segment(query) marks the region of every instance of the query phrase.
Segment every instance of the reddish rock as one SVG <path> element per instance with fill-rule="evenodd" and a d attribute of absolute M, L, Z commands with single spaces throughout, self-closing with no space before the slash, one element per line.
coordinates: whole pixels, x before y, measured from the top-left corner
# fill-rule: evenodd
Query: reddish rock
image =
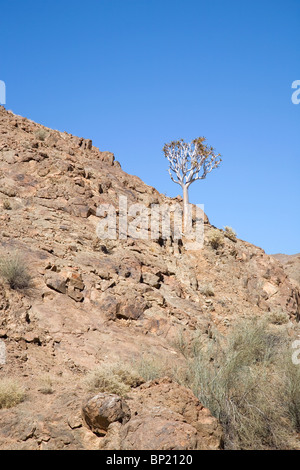
<path fill-rule="evenodd" d="M 221 427 L 206 408 L 204 408 L 191 391 L 179 385 L 168 378 L 156 381 L 148 382 L 135 389 L 129 394 L 128 403 L 130 403 L 131 417 L 127 422 L 117 426 L 108 426 L 106 436 L 100 444 L 101 449 L 112 449 L 112 443 L 116 450 L 220 450 L 223 444 L 223 435 Z"/>
<path fill-rule="evenodd" d="M 47 274 L 46 275 L 45 280 L 46 286 L 54 290 L 63 294 L 65 294 L 67 290 L 66 283 L 66 279 L 57 273 L 52 272 Z"/>
<path fill-rule="evenodd" d="M 129 407 L 125 401 L 117 395 L 105 393 L 101 393 L 89 399 L 83 404 L 82 413 L 83 419 L 88 428 L 98 435 L 105 435 L 110 424 L 117 422 L 124 424 L 129 421 L 131 414 Z"/>

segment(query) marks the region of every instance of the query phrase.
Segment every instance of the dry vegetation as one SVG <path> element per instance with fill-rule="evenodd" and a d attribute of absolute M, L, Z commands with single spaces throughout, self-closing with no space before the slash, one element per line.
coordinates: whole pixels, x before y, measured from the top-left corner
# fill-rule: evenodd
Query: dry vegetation
<path fill-rule="evenodd" d="M 259 320 L 244 320 L 236 324 L 226 338 L 216 332 L 211 340 L 203 342 L 198 334 L 190 345 L 186 339 L 182 330 L 173 345 L 185 356 L 185 367 L 176 368 L 162 363 L 155 357 L 144 357 L 135 366 L 136 373 L 130 372 L 126 386 L 113 369 L 103 369 L 92 376 L 92 382 L 99 391 L 108 391 L 124 395 L 137 383 L 130 378 L 140 376 L 146 381 L 169 375 L 177 382 L 191 389 L 199 399 L 221 423 L 224 431 L 226 449 L 293 449 L 295 435 L 300 429 L 300 367 L 292 363 L 291 342 L 286 327 L 274 327 L 267 318 Z M 125 376 L 129 371 L 123 369 Z"/>
<path fill-rule="evenodd" d="M 94 370 L 89 372 L 85 378 L 85 384 L 87 389 L 91 392 L 107 392 L 116 394 L 125 397 L 132 387 L 136 387 L 144 382 L 139 374 L 123 365 L 117 364 L 111 366 L 103 364 L 103 365 Z"/>
<path fill-rule="evenodd" d="M 53 382 L 52 378 L 49 375 L 45 374 L 47 375 L 42 375 L 39 379 L 39 389 L 38 387 L 39 392 L 43 394 L 48 395 L 52 394 L 54 391 L 53 386 Z"/>
<path fill-rule="evenodd" d="M 216 250 L 224 245 L 224 236 L 219 230 L 215 229 L 210 233 L 210 234 L 208 238 L 208 243 L 212 248 Z"/>
<path fill-rule="evenodd" d="M 225 448 L 230 449 L 281 449 L 294 447 L 292 442 L 294 434 L 300 431 L 300 367 L 292 363 L 291 354 L 291 342 L 286 330 L 273 328 L 264 320 L 244 321 L 236 325 L 226 338 L 218 335 L 208 344 L 199 345 L 199 338 L 197 338 L 197 346 L 187 360 L 186 370 L 182 370 L 173 377 L 185 385 L 190 387 L 203 404 L 217 417 L 223 426 L 225 438 Z"/>
<path fill-rule="evenodd" d="M 41 141 L 45 141 L 46 137 L 47 137 L 48 133 L 47 131 L 43 129 L 40 129 L 35 132 L 35 134 L 36 138 Z"/>
<path fill-rule="evenodd" d="M 198 289 L 201 294 L 207 297 L 213 297 L 215 295 L 213 286 L 210 284 L 204 284 L 200 286 L 199 287 Z"/>
<path fill-rule="evenodd" d="M 25 391 L 14 379 L 0 379 L 0 409 L 5 408 L 10 408 L 18 404 L 23 401 L 25 396 Z"/>
<path fill-rule="evenodd" d="M 6 210 L 11 210 L 12 208 L 9 200 L 4 200 L 3 203 L 3 209 Z"/>
<path fill-rule="evenodd" d="M 13 289 L 24 289 L 30 286 L 31 277 L 29 273 L 28 267 L 26 263 L 18 252 L 13 252 L 6 255 L 2 255 L 0 259 L 0 275 L 9 285 Z"/>
<path fill-rule="evenodd" d="M 237 236 L 236 232 L 231 228 L 233 227 L 225 226 L 224 229 L 224 233 L 225 237 L 229 239 L 234 242 L 238 241 L 237 240 Z"/>

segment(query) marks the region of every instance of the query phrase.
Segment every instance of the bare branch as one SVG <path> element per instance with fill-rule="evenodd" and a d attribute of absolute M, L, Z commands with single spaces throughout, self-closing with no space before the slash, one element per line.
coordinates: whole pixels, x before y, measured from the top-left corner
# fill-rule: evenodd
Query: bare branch
<path fill-rule="evenodd" d="M 215 155 L 213 147 L 210 147 L 205 144 L 206 139 L 204 137 L 200 137 L 189 143 L 185 143 L 182 139 L 177 141 L 173 141 L 165 145 L 163 149 L 165 156 L 169 163 L 169 173 L 172 181 L 179 184 L 183 187 L 185 186 L 189 187 L 194 181 L 206 178 L 207 174 L 219 166 L 222 160 L 220 154 Z"/>

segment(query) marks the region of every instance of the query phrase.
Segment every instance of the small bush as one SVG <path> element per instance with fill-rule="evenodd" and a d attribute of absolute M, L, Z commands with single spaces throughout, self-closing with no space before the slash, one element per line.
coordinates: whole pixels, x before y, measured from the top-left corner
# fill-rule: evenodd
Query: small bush
<path fill-rule="evenodd" d="M 3 206 L 4 210 L 11 210 L 12 208 L 9 200 L 4 200 L 3 202 Z"/>
<path fill-rule="evenodd" d="M 135 371 L 118 364 L 112 365 L 114 366 L 104 365 L 98 368 L 93 371 L 89 372 L 85 380 L 85 383 L 89 391 L 94 392 L 104 392 L 113 393 L 121 396 L 125 396 L 129 393 L 130 389 L 138 386 L 144 381 Z"/>
<path fill-rule="evenodd" d="M 283 393 L 282 392 L 283 405 L 287 411 L 288 417 L 297 433 L 300 433 L 300 366 L 292 363 L 289 352 L 283 356 L 281 366 L 284 373 L 284 378 L 283 382 L 284 386 Z"/>
<path fill-rule="evenodd" d="M 106 391 L 125 396 L 134 387 L 142 383 L 141 377 L 146 381 L 168 376 L 178 383 L 190 388 L 203 404 L 219 421 L 223 428 L 225 449 L 292 449 L 297 447 L 297 435 L 300 431 L 300 366 L 292 363 L 291 339 L 285 327 L 277 328 L 265 319 L 242 320 L 233 325 L 226 337 L 215 331 L 210 340 L 206 335 L 197 334 L 188 341 L 182 330 L 178 335 L 177 346 L 184 356 L 182 364 L 176 366 L 165 362 L 158 356 L 143 356 L 139 362 L 133 362 L 129 370 L 122 365 L 104 366 L 89 374 L 87 380 L 91 391 Z"/>
<path fill-rule="evenodd" d="M 170 344 L 176 349 L 187 359 L 193 357 L 197 355 L 201 346 L 201 336 L 197 331 L 192 334 L 188 335 L 188 333 L 181 329 L 178 333 L 175 339 Z M 177 375 L 176 371 L 173 367 L 168 373 L 172 375 L 175 380 L 177 379 Z M 161 365 L 161 369 L 165 371 L 165 369 L 165 364 L 163 368 Z"/>
<path fill-rule="evenodd" d="M 0 260 L 0 274 L 3 279 L 7 281 L 12 289 L 24 289 L 29 287 L 31 278 L 29 274 L 27 265 L 21 256 L 16 252 L 1 257 Z"/>
<path fill-rule="evenodd" d="M 44 129 L 40 129 L 35 132 L 35 134 L 36 138 L 41 141 L 45 141 L 46 138 L 48 134 Z"/>
<path fill-rule="evenodd" d="M 166 364 L 159 359 L 152 356 L 147 357 L 143 355 L 139 362 L 134 365 L 139 375 L 146 381 L 157 379 L 168 375 L 166 371 Z"/>
<path fill-rule="evenodd" d="M 209 284 L 205 284 L 199 287 L 199 292 L 203 295 L 207 297 L 211 297 L 215 295 L 213 287 Z"/>
<path fill-rule="evenodd" d="M 186 338 L 184 330 L 181 329 L 178 333 L 175 339 L 172 341 L 171 345 L 181 353 L 184 357 L 188 357 L 189 351 L 189 343 Z"/>
<path fill-rule="evenodd" d="M 216 250 L 222 246 L 224 245 L 224 239 L 223 234 L 222 234 L 217 230 L 216 229 L 209 235 L 208 242 L 212 247 L 212 248 Z"/>
<path fill-rule="evenodd" d="M 45 376 L 41 376 L 39 381 L 40 383 L 39 389 L 38 389 L 40 393 L 47 395 L 47 394 L 51 394 L 54 392 L 53 387 L 53 383 L 51 377 L 48 375 L 43 375 Z"/>
<path fill-rule="evenodd" d="M 18 383 L 11 379 L 0 379 L 0 409 L 5 408 L 10 408 L 18 404 L 24 400 L 25 396 L 25 391 Z"/>
<path fill-rule="evenodd" d="M 224 229 L 224 233 L 225 237 L 226 237 L 232 241 L 235 242 L 237 241 L 237 235 L 235 231 L 230 227 L 229 226 L 225 226 Z"/>
<path fill-rule="evenodd" d="M 186 378 L 186 382 L 203 403 L 222 424 L 225 438 L 225 449 L 279 449 L 290 448 L 292 436 L 300 422 L 300 370 L 292 364 L 288 336 L 278 331 L 273 331 L 265 320 L 242 321 L 234 326 L 226 338 L 219 335 L 209 347 L 204 344 L 197 357 L 189 361 L 189 370 Z M 284 351 L 288 351 L 285 365 L 283 363 Z"/>
<path fill-rule="evenodd" d="M 274 310 L 267 314 L 266 317 L 269 322 L 273 324 L 280 325 L 281 325 L 285 324 L 289 322 L 289 315 L 281 310 Z"/>
<path fill-rule="evenodd" d="M 129 367 L 125 367 L 125 366 L 120 364 L 116 364 L 112 369 L 115 376 L 119 378 L 120 381 L 131 388 L 135 388 L 142 384 L 144 381 L 142 377 L 133 369 L 129 369 Z"/>

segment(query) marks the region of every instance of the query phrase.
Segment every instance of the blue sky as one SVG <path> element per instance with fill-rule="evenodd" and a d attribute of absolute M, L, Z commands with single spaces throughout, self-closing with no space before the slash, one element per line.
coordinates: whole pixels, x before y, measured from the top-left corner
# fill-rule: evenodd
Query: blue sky
<path fill-rule="evenodd" d="M 205 181 L 197 182 L 190 187 L 190 202 L 203 204 L 212 224 L 220 228 L 229 225 L 237 231 L 239 237 L 261 247 L 268 253 L 284 252 L 290 254 L 300 252 L 299 240 L 300 106 L 292 103 L 292 82 L 300 79 L 300 1 L 296 0 L 92 0 L 81 1 L 59 0 L 13 0 L 1 3 L 0 56 L 0 79 L 5 81 L 7 89 L 7 109 L 50 127 L 88 138 L 101 149 L 113 151 L 126 172 L 137 175 L 147 183 L 170 196 L 180 194 L 180 187 L 170 181 L 162 148 L 164 143 L 180 138 L 190 140 L 201 135 L 223 155 L 222 167 L 209 174 Z"/>

